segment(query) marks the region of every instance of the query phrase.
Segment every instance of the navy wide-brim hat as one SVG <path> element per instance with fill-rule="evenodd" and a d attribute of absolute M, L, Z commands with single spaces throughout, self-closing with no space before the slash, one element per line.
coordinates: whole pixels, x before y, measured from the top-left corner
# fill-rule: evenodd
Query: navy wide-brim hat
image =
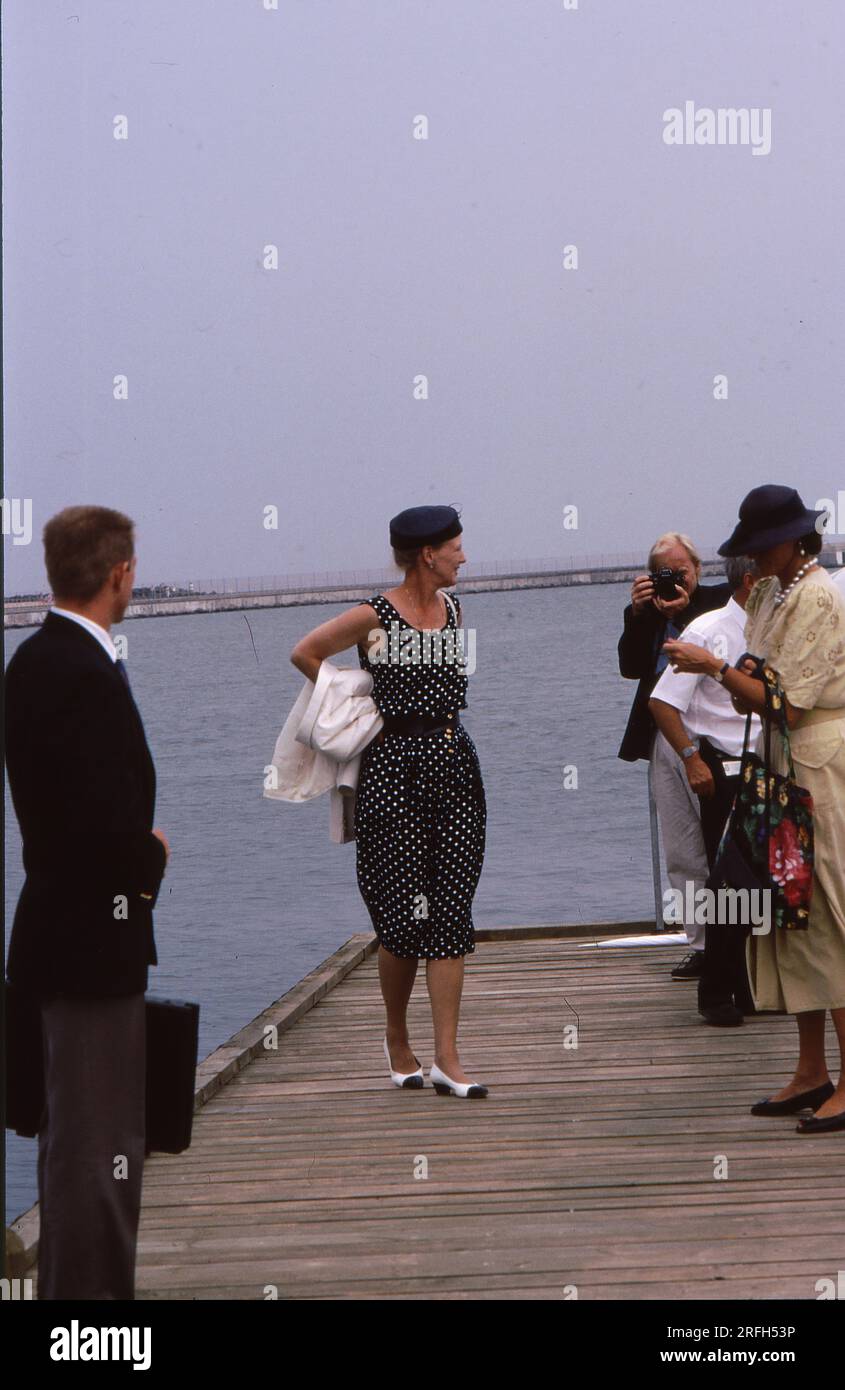
<path fill-rule="evenodd" d="M 400 549 L 429 545 L 438 545 L 460 534 L 463 530 L 457 510 L 450 506 L 439 506 L 425 505 L 404 510 L 390 521 L 390 546 Z"/>
<path fill-rule="evenodd" d="M 806 508 L 799 494 L 794 488 L 779 485 L 769 484 L 752 489 L 742 501 L 739 511 L 739 521 L 732 534 L 718 549 L 718 554 L 725 557 L 745 555 L 769 549 L 788 540 L 806 536 L 816 528 L 817 519 L 825 515 L 824 510 L 815 511 Z"/>

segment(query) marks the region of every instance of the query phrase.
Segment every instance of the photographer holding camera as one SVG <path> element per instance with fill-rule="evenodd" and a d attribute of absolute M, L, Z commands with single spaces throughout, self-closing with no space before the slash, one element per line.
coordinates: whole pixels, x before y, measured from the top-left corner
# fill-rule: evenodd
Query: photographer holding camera
<path fill-rule="evenodd" d="M 682 760 L 662 735 L 657 732 L 648 705 L 655 683 L 669 660 L 662 650 L 663 642 L 677 638 L 691 620 L 706 612 L 725 606 L 731 596 L 730 584 L 699 585 L 701 561 L 693 542 L 683 533 L 669 532 L 657 538 L 648 556 L 648 572 L 635 577 L 631 591 L 631 603 L 625 608 L 623 633 L 618 645 L 620 675 L 639 682 L 618 756 L 624 761 L 648 760 L 650 782 L 658 813 L 667 874 L 671 886 L 684 891 L 687 880 L 703 887 L 709 873 L 701 825 L 699 800 L 686 777 Z M 704 927 L 693 922 L 684 924 L 691 950 L 671 973 L 673 979 L 697 979 L 701 973 L 704 945 Z"/>

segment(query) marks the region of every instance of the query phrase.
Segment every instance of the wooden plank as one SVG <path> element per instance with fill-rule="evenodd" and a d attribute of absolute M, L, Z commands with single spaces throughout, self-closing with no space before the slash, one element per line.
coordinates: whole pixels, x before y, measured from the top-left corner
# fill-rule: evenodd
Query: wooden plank
<path fill-rule="evenodd" d="M 845 1168 L 841 1135 L 807 1139 L 795 1134 L 795 1116 L 772 1121 L 749 1116 L 750 1104 L 780 1086 L 791 1073 L 797 1044 L 794 1019 L 763 1015 L 734 1030 L 709 1029 L 697 1019 L 695 987 L 669 980 L 679 947 L 586 947 L 544 929 L 528 939 L 493 932 L 469 960 L 461 1026 L 462 1058 L 492 1088 L 487 1101 L 469 1103 L 390 1087 L 381 1053 L 383 1014 L 375 957 L 359 943 L 330 987 L 317 971 L 307 990 L 295 994 L 275 1052 L 263 1049 L 264 1014 L 227 1045 L 249 1054 L 195 1116 L 195 1143 L 183 1156 L 152 1155 L 145 1168 L 137 1289 L 138 1298 L 262 1299 L 269 1284 L 285 1299 L 562 1299 L 573 1282 L 581 1299 L 814 1299 L 816 1281 L 841 1269 L 845 1239 Z M 421 968 L 409 1011 L 413 1046 L 427 1064 L 432 1057 L 430 1012 Z M 563 1048 L 563 1026 L 579 1019 L 578 1050 Z M 716 1157 L 727 1155 L 728 1178 L 714 1177 Z M 428 1178 L 414 1177 L 420 1155 L 428 1162 Z"/>

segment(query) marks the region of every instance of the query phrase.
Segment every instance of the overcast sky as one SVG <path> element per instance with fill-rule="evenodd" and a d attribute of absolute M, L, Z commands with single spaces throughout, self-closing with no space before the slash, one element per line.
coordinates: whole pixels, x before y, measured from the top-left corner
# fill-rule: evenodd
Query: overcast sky
<path fill-rule="evenodd" d="M 386 565 L 388 520 L 397 510 L 428 501 L 460 506 L 471 561 L 628 551 L 675 526 L 711 546 L 730 533 L 743 492 L 765 480 L 795 484 L 810 505 L 843 487 L 843 76 L 845 5 L 832 0 L 577 0 L 332 0 L 195 0 L 7 0 L 3 8 L 5 497 L 32 500 L 32 543 L 5 545 L 10 593 L 45 588 L 39 532 L 48 516 L 69 503 L 96 502 L 126 510 L 138 523 L 139 583 Z M 771 144 L 666 144 L 664 111 L 769 110 Z M 564 268 L 564 247 L 577 247 L 578 268 Z M 278 529 L 264 526 L 265 507 L 278 507 Z M 564 527 L 565 507 L 577 507 L 577 528 Z M 278 269 L 267 268 L 265 247 L 278 248 Z M 414 398 L 419 377 L 427 378 L 428 399 Z"/>

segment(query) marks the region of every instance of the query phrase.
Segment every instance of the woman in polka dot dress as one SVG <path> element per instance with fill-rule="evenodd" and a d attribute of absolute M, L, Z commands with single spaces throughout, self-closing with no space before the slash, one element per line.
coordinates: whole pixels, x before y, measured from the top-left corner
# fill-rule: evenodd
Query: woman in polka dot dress
<path fill-rule="evenodd" d="M 361 755 L 355 818 L 358 884 L 379 939 L 378 966 L 387 1019 L 384 1049 L 392 1081 L 407 1089 L 424 1085 L 423 1071 L 408 1040 L 406 1011 L 420 959 L 425 959 L 435 1038 L 435 1058 L 429 1076 L 439 1093 L 481 1099 L 488 1090 L 467 1077 L 459 1060 L 456 1040 L 466 955 L 475 951 L 471 906 L 485 856 L 486 796 L 476 750 L 457 713 L 466 706 L 467 675 L 462 657 L 460 604 L 441 591 L 453 585 L 464 559 L 459 517 L 451 506 L 410 508 L 391 521 L 390 536 L 396 562 L 406 572 L 403 583 L 313 630 L 295 647 L 291 660 L 313 681 L 322 661 L 355 643 L 361 666 L 373 675 L 373 695 L 385 727 Z"/>

